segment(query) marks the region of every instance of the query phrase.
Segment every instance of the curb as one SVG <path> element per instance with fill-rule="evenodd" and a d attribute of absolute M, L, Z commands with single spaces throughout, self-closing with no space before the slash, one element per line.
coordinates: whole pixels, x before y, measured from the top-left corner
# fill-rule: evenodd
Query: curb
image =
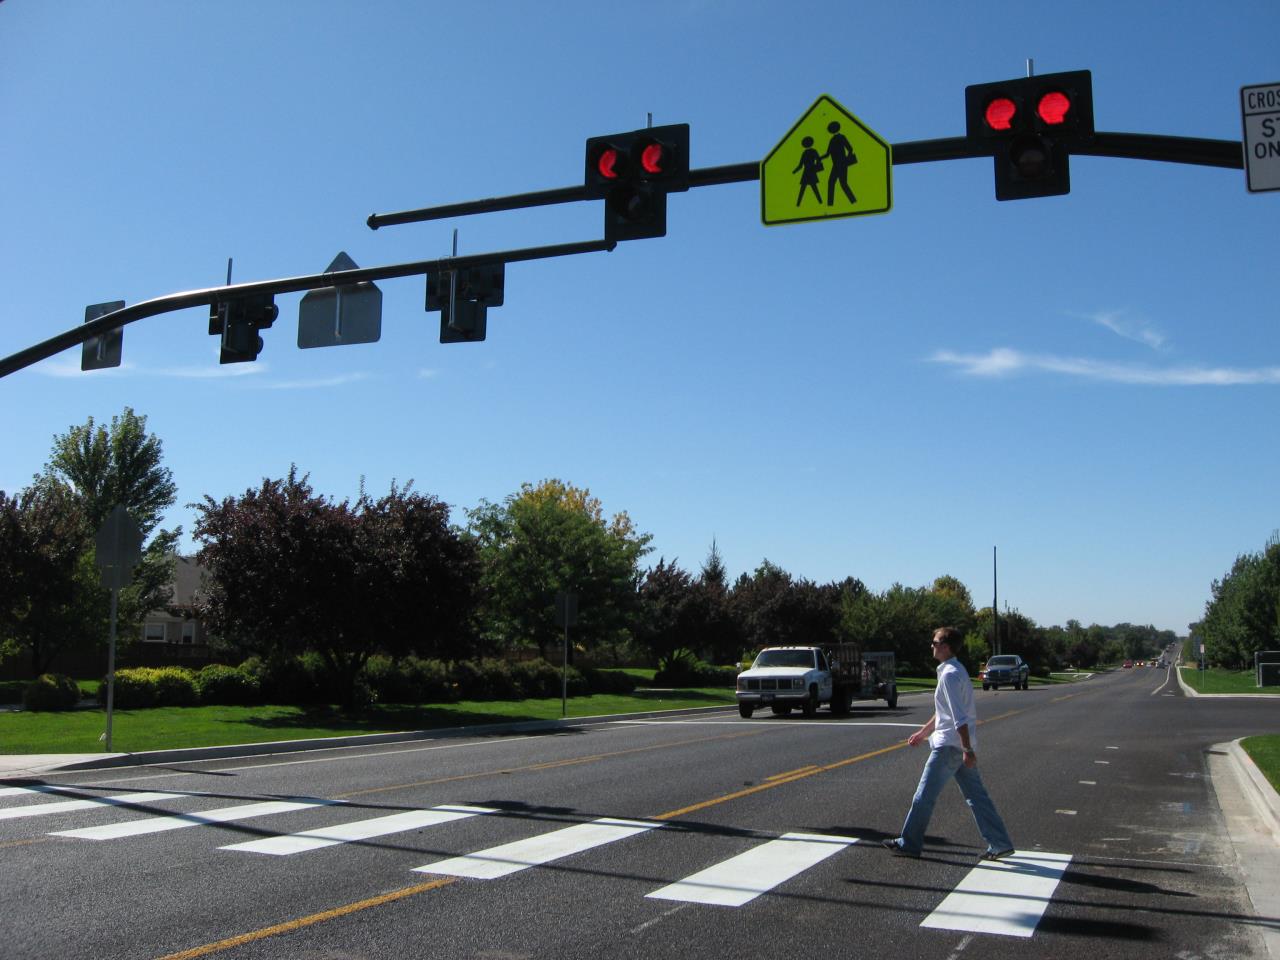
<path fill-rule="evenodd" d="M 521 721 L 340 737 L 148 751 L 139 753 L 107 754 L 95 759 L 41 765 L 41 770 L 76 771 L 165 764 L 217 759 L 232 759 L 323 750 L 348 749 L 365 746 L 465 737 L 483 734 L 543 732 L 634 719 L 700 714 L 733 709 L 733 705 L 724 705 L 562 719 Z M 0 781 L 6 776 L 0 769 Z"/>
<path fill-rule="evenodd" d="M 1266 823 L 1273 837 L 1280 842 L 1280 796 L 1241 745 L 1241 741 L 1244 737 L 1230 742 L 1227 746 L 1227 751 L 1235 763 L 1247 788 L 1246 792 Z"/>

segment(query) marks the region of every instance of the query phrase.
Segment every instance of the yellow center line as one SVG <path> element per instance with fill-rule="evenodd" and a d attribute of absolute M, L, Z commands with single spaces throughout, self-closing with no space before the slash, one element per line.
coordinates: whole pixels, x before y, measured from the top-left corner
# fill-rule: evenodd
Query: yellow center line
<path fill-rule="evenodd" d="M 183 951 L 166 955 L 157 960 L 190 960 L 277 935 L 294 931 L 312 925 L 341 917 L 373 907 L 379 906 L 445 886 L 455 882 L 457 878 L 446 877 L 403 888 L 336 908 L 257 930 Z"/>
<path fill-rule="evenodd" d="M 817 768 L 816 765 L 810 765 L 791 771 L 777 774 L 764 778 L 766 782 L 791 777 L 796 774 L 807 773 L 812 771 L 816 772 Z"/>
<path fill-rule="evenodd" d="M 525 772 L 547 770 L 656 750 L 700 743 L 712 742 L 758 735 L 767 731 L 761 729 L 695 738 L 591 755 L 587 756 L 463 774 L 379 787 L 367 788 L 334 795 L 331 799 L 342 799 L 371 794 Z"/>

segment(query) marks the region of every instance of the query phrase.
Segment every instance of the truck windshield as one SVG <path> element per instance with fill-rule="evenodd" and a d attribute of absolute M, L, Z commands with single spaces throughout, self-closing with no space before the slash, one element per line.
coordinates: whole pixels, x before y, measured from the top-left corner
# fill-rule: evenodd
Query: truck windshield
<path fill-rule="evenodd" d="M 1013 666 L 1017 663 L 1016 658 L 1009 656 L 999 656 L 993 658 L 989 661 L 988 666 Z"/>
<path fill-rule="evenodd" d="M 765 667 L 791 667 L 814 668 L 814 652 L 807 650 L 765 650 L 759 654 L 753 664 L 754 668 Z"/>

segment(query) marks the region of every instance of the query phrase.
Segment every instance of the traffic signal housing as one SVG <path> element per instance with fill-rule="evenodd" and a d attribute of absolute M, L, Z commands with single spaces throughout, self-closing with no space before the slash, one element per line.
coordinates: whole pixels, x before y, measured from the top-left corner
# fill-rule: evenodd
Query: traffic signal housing
<path fill-rule="evenodd" d="M 279 314 L 272 294 L 255 294 L 224 302 L 216 302 L 210 305 L 209 334 L 221 336 L 220 364 L 255 361 L 264 346 L 260 331 L 272 325 Z"/>
<path fill-rule="evenodd" d="M 666 235 L 666 194 L 687 191 L 689 184 L 689 124 L 674 124 L 591 138 L 586 141 L 585 168 L 585 185 L 590 197 L 605 200 L 604 237 L 611 241 L 661 237 Z"/>
<path fill-rule="evenodd" d="M 1000 201 L 1069 194 L 1070 190 L 1069 159 L 1072 148 L 1090 141 L 1095 133 L 1090 70 L 1040 75 L 969 86 L 965 90 L 967 138 L 993 153 L 996 197 Z"/>
<path fill-rule="evenodd" d="M 477 342 L 487 339 L 487 308 L 503 305 L 505 264 L 499 262 L 471 266 L 427 275 L 426 290 L 426 311 L 441 311 L 440 343 Z"/>

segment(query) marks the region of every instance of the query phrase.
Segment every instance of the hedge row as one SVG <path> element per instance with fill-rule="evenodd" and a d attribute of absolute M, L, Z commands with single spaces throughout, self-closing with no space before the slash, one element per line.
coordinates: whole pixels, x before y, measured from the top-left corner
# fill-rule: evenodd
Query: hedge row
<path fill-rule="evenodd" d="M 114 705 L 123 709 L 160 706 L 277 703 L 307 705 L 343 702 L 351 692 L 316 653 L 266 661 L 254 656 L 237 667 L 213 664 L 197 672 L 181 667 L 119 669 L 115 675 Z M 355 681 L 355 702 L 362 705 L 375 702 L 414 704 L 455 702 L 461 700 L 512 700 L 560 696 L 562 687 L 562 670 L 542 660 L 516 663 L 493 659 L 446 664 L 440 661 L 409 658 L 396 662 L 386 657 L 372 657 Z M 567 694 L 572 697 L 598 693 L 626 694 L 635 690 L 636 680 L 625 673 L 568 668 Z M 99 701 L 105 705 L 107 686 L 105 681 L 99 691 Z"/>
<path fill-rule="evenodd" d="M 34 711 L 73 710 L 82 698 L 76 682 L 68 676 L 61 674 L 45 673 L 28 682 L 23 688 L 22 701 L 25 708 Z"/>

